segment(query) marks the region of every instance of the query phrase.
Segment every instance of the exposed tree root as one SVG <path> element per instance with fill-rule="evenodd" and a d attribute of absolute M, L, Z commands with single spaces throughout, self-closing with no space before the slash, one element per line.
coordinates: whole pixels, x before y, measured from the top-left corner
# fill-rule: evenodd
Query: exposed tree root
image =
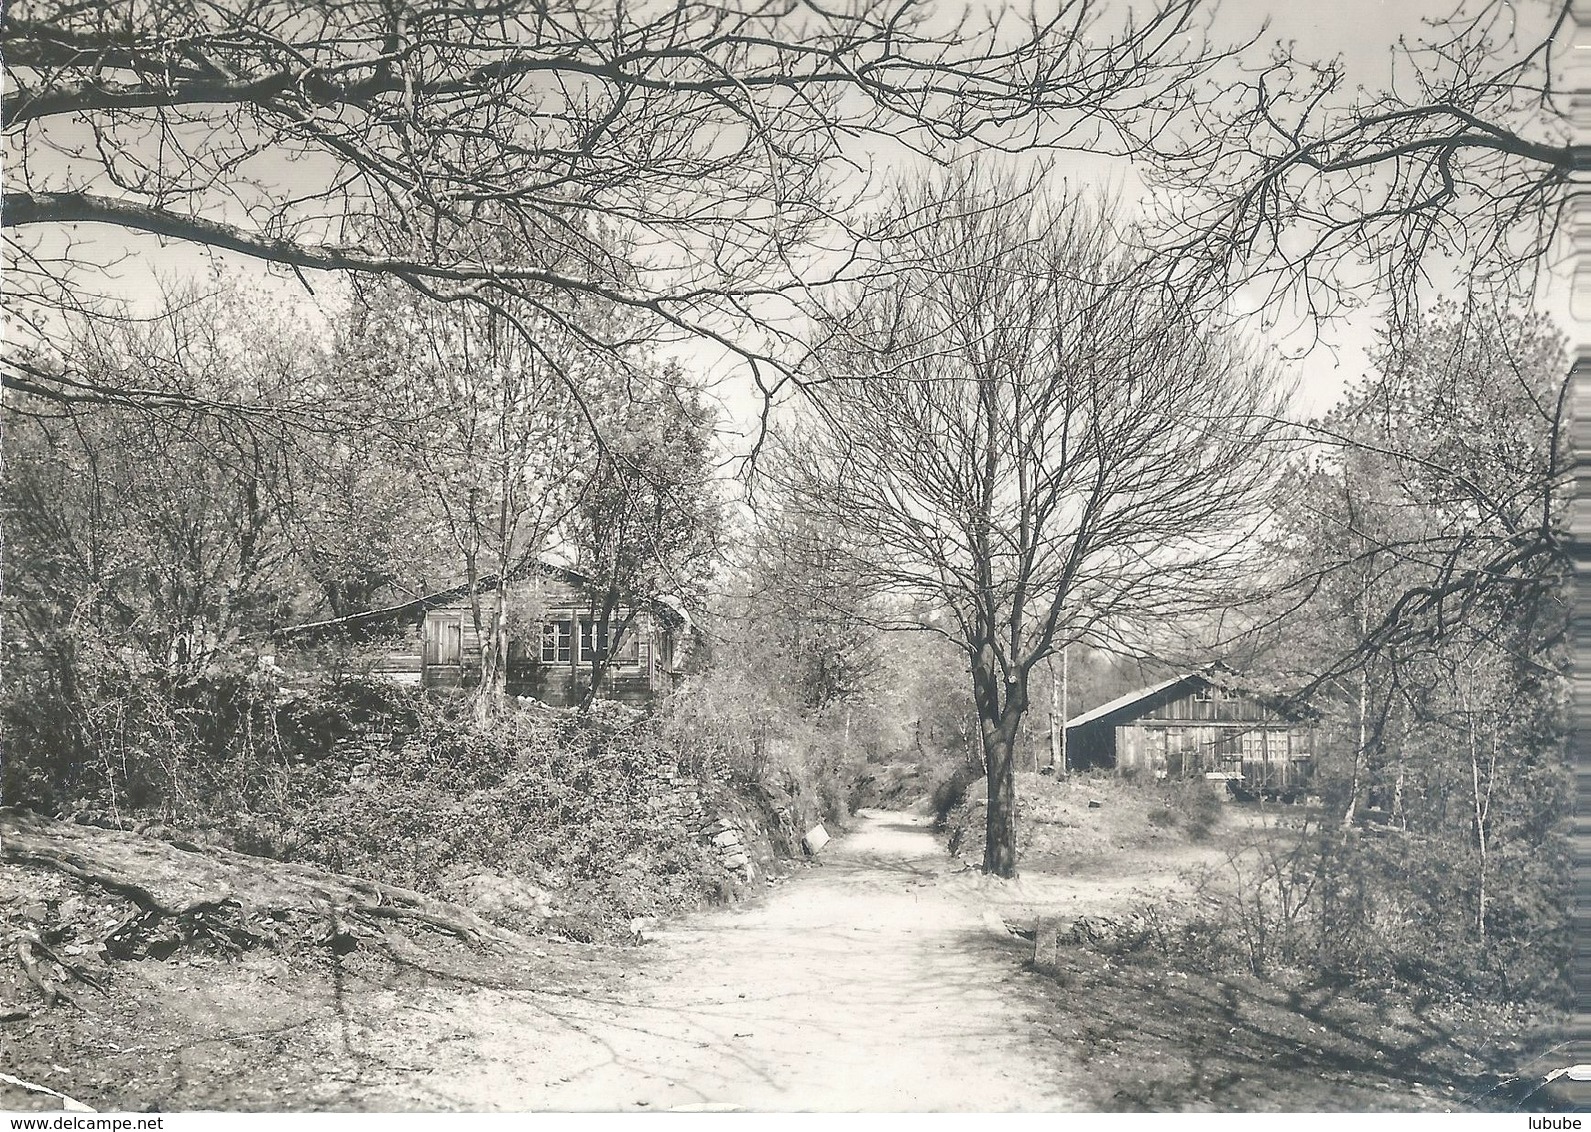
<path fill-rule="evenodd" d="M 16 953 L 24 974 L 28 980 L 40 993 L 44 1000 L 46 1008 L 53 1008 L 59 1000 L 71 1001 L 60 990 L 55 980 L 49 977 L 41 970 L 33 948 L 44 946 L 29 932 L 16 943 Z"/>
<path fill-rule="evenodd" d="M 18 934 L 15 950 L 25 978 L 40 992 L 47 1008 L 52 1008 L 58 1001 L 73 1003 L 75 999 L 62 988 L 68 981 L 75 980 L 103 992 L 103 984 L 88 970 L 65 959 L 48 945 L 36 932 L 23 931 Z M 53 966 L 47 970 L 41 960 L 46 960 Z"/>
<path fill-rule="evenodd" d="M 424 909 L 393 904 L 363 904 L 351 906 L 354 911 L 367 916 L 399 920 L 411 920 L 451 934 L 468 944 L 479 947 L 480 937 L 475 931 L 452 918 L 440 916 Z"/>
<path fill-rule="evenodd" d="M 404 920 L 449 934 L 473 947 L 494 946 L 517 950 L 526 945 L 524 938 L 491 924 L 462 907 L 411 890 L 220 849 L 195 850 L 130 832 L 60 822 L 12 810 L 0 810 L 0 859 L 58 872 L 131 902 L 137 910 L 98 938 L 109 958 L 151 957 L 162 960 L 185 946 L 199 946 L 226 954 L 282 943 L 288 933 L 344 953 L 367 940 L 387 950 L 389 944 L 383 924 Z M 65 961 L 45 942 L 61 936 L 26 930 L 17 936 L 16 954 L 26 978 L 52 1007 L 58 1001 L 72 1001 L 61 986 L 72 978 L 96 986 L 92 974 Z"/>
<path fill-rule="evenodd" d="M 0 1082 L 18 1087 L 28 1091 L 49 1095 L 62 1101 L 63 1111 L 86 1112 L 95 1112 L 96 1110 L 54 1089 L 4 1073 L 0 1071 Z"/>

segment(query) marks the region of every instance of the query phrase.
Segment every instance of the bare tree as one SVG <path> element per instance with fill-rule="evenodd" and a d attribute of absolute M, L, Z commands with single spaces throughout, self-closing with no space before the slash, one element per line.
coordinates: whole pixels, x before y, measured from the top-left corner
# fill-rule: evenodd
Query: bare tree
<path fill-rule="evenodd" d="M 950 638 L 968 657 L 990 784 L 984 871 L 1010 878 L 1016 871 L 1014 750 L 1034 668 L 1070 641 L 1120 639 L 1140 626 L 1210 605 L 1212 590 L 1244 562 L 1243 533 L 1253 528 L 1279 430 L 1267 373 L 1135 278 L 1134 265 L 1118 253 L 1104 220 L 1076 203 L 1039 201 L 1019 187 L 972 176 L 919 190 L 902 206 L 924 222 L 886 250 L 895 272 L 857 293 L 853 307 L 834 318 L 819 356 L 825 381 L 813 387 L 815 418 L 787 454 L 806 510 L 834 516 L 850 534 L 849 550 L 873 585 L 914 598 L 923 624 Z"/>
<path fill-rule="evenodd" d="M 1223 97 L 1206 104 L 1179 137 L 1190 143 L 1163 153 L 1159 169 L 1182 206 L 1161 236 L 1166 268 L 1180 287 L 1209 286 L 1220 297 L 1241 286 L 1279 318 L 1326 319 L 1363 305 L 1369 297 L 1386 301 L 1394 327 L 1413 325 L 1423 298 L 1454 280 L 1467 289 L 1501 292 L 1539 284 L 1591 150 L 1574 142 L 1564 79 L 1574 25 L 1570 0 L 1455 0 L 1453 15 L 1426 22 L 1424 34 L 1390 44 L 1393 71 L 1385 86 L 1358 89 L 1342 59 L 1312 63 L 1295 44 L 1279 45 L 1267 60 L 1242 64 Z"/>
<path fill-rule="evenodd" d="M 579 292 L 642 311 L 683 332 L 712 334 L 752 359 L 759 381 L 773 381 L 765 343 L 746 331 L 762 306 L 842 270 L 855 238 L 845 219 L 850 200 L 868 191 L 860 143 L 886 139 L 891 152 L 937 152 L 964 142 L 1131 152 L 1189 97 L 1185 83 L 1209 67 L 1195 0 L 1164 0 L 1106 27 L 1099 0 L 1060 0 L 1048 11 L 949 14 L 927 0 L 867 0 L 851 5 L 502 0 L 437 5 L 416 0 L 242 0 L 218 5 L 168 0 L 18 0 L 3 17 L 8 176 L 3 203 L 13 320 L 2 371 L 6 386 L 55 399 L 127 396 L 76 371 L 57 343 L 61 318 L 90 312 L 107 243 L 78 235 L 81 226 L 109 226 L 125 256 L 126 233 L 145 233 L 267 261 L 301 273 L 320 270 L 397 278 L 435 297 L 499 306 L 512 297 L 558 321 L 566 308 L 546 296 Z M 504 245 L 545 249 L 543 257 L 507 262 L 495 253 Z M 595 217 L 624 239 L 592 240 Z"/>
<path fill-rule="evenodd" d="M 1268 320 L 1317 331 L 1338 315 L 1367 308 L 1383 315 L 1387 352 L 1415 359 L 1429 347 L 1427 317 L 1433 310 L 1452 325 L 1444 364 L 1451 375 L 1466 372 L 1465 352 L 1497 337 L 1499 325 L 1529 321 L 1564 249 L 1590 151 L 1575 138 L 1572 119 L 1574 6 L 1569 0 L 1455 0 L 1450 16 L 1424 21 L 1422 32 L 1389 45 L 1392 70 L 1386 82 L 1359 88 L 1344 61 L 1310 62 L 1295 44 L 1279 45 L 1269 59 L 1241 64 L 1225 98 L 1209 103 L 1183 138 L 1198 139 L 1153 163 L 1178 208 L 1157 231 L 1157 275 L 1178 293 L 1228 305 L 1235 292 Z M 1430 449 L 1422 426 L 1375 438 L 1338 414 L 1315 425 L 1316 439 L 1327 450 L 1366 445 L 1369 458 L 1397 463 L 1409 484 L 1435 482 L 1464 498 L 1454 538 L 1394 548 L 1415 567 L 1412 583 L 1362 626 L 1362 638 L 1296 691 L 1305 696 L 1380 652 L 1435 638 L 1494 602 L 1531 602 L 1564 557 L 1563 517 L 1542 506 L 1536 515 L 1513 516 L 1513 500 L 1476 476 L 1472 452 Z M 1535 408 L 1557 437 L 1573 385 L 1566 368 L 1553 389 L 1534 388 Z M 1541 465 L 1538 501 L 1554 494 L 1570 466 L 1566 447 L 1555 440 Z M 1532 347 L 1522 347 L 1498 371 L 1529 369 Z M 1497 415 L 1497 437 L 1520 435 Z M 1439 401 L 1430 410 L 1438 419 L 1450 415 Z M 1432 302 L 1459 296 L 1456 309 Z"/>

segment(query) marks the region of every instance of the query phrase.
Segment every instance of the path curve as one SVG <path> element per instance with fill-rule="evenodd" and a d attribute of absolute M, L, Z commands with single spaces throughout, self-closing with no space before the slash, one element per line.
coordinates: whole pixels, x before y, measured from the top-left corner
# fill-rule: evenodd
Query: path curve
<path fill-rule="evenodd" d="M 1022 950 L 990 932 L 974 884 L 949 860 L 919 817 L 864 810 L 854 831 L 829 845 L 820 866 L 804 871 L 755 904 L 693 915 L 641 949 L 644 960 L 619 992 L 561 996 L 482 990 L 456 1019 L 477 1055 L 429 1085 L 438 1107 L 554 1110 L 801 1110 L 984 1111 L 1069 1110 L 1078 1106 L 1063 1090 L 1052 1046 L 1042 1041 L 1045 1010 L 1034 975 L 1022 969 Z"/>

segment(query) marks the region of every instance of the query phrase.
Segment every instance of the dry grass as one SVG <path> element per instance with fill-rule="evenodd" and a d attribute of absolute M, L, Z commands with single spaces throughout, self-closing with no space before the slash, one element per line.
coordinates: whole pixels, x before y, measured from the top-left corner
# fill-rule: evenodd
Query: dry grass
<path fill-rule="evenodd" d="M 1140 851 L 1171 850 L 1201 840 L 1220 825 L 1225 805 L 1202 782 L 1167 786 L 1130 782 L 1109 774 L 1076 775 L 1064 778 L 1019 772 L 1016 783 L 1019 860 L 1087 859 Z M 946 817 L 946 833 L 951 851 L 966 860 L 981 861 L 986 810 L 987 781 L 981 778 L 968 786 L 965 800 Z"/>

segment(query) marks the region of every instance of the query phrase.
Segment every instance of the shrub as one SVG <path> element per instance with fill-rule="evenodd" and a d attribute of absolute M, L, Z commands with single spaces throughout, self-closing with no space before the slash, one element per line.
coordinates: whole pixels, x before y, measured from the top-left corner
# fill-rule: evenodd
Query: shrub
<path fill-rule="evenodd" d="M 843 824 L 856 805 L 864 778 L 865 752 L 856 727 L 847 729 L 843 706 L 823 715 L 800 712 L 769 695 L 766 689 L 730 673 L 718 672 L 694 679 L 665 700 L 660 719 L 661 735 L 685 773 L 736 785 L 763 807 L 771 829 L 777 832 L 783 851 L 797 853 L 801 835 L 816 822 Z"/>
<path fill-rule="evenodd" d="M 1225 816 L 1224 804 L 1203 779 L 1170 781 L 1160 788 L 1166 809 L 1150 813 L 1150 821 L 1154 824 L 1178 828 L 1193 842 L 1206 841 Z"/>
<path fill-rule="evenodd" d="M 930 804 L 936 827 L 945 827 L 952 813 L 966 803 L 969 785 L 982 776 L 981 768 L 974 768 L 964 765 L 957 765 L 947 775 L 936 781 L 930 796 Z M 951 846 L 951 852 L 955 852 L 957 847 Z"/>
<path fill-rule="evenodd" d="M 1478 859 L 1472 845 L 1441 836 L 1309 827 L 1274 827 L 1230 854 L 1225 872 L 1202 876 L 1190 901 L 1160 901 L 1141 909 L 1138 918 L 1175 918 L 1178 929 L 1163 934 L 1169 959 L 1203 970 L 1240 969 L 1259 976 L 1294 970 L 1326 983 L 1417 986 L 1422 993 L 1471 994 L 1506 1002 L 1533 1000 L 1566 1004 L 1569 949 L 1567 854 L 1563 837 L 1557 837 L 1542 851 L 1514 847 L 1490 861 L 1492 892 L 1482 933 L 1477 908 Z"/>
<path fill-rule="evenodd" d="M 440 699 L 345 671 L 295 687 L 240 659 L 235 670 L 174 690 L 137 674 L 107 670 L 64 727 L 43 704 L 27 704 L 13 692 L 6 707 L 14 745 L 6 767 L 7 801 L 60 809 L 102 808 L 120 816 L 151 816 L 252 853 L 319 864 L 442 894 L 466 875 L 492 873 L 536 886 L 555 895 L 553 924 L 580 938 L 624 935 L 633 916 L 661 914 L 729 894 L 730 880 L 707 846 L 661 816 L 654 801 L 678 774 L 677 751 L 656 721 L 621 705 L 602 703 L 586 714 L 533 707 L 503 712 L 480 726 L 461 700 Z"/>

